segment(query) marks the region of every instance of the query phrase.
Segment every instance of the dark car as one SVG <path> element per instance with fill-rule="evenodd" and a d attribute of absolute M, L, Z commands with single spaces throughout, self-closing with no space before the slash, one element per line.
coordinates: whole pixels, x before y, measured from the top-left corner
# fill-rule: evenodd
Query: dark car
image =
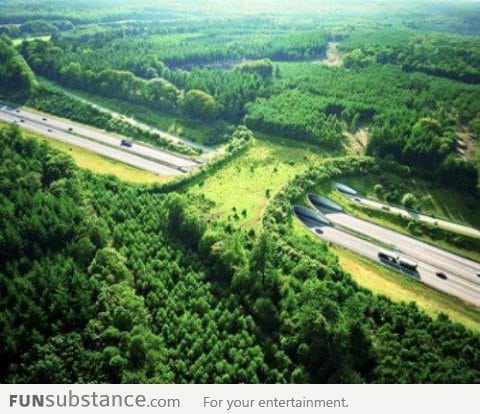
<path fill-rule="evenodd" d="M 24 119 L 20 119 L 20 122 L 23 123 L 26 121 Z"/>
<path fill-rule="evenodd" d="M 316 229 L 315 227 L 315 232 L 318 234 L 323 234 L 323 230 L 321 228 L 317 227 Z"/>
<path fill-rule="evenodd" d="M 381 208 L 386 211 L 390 211 L 390 207 L 388 206 L 382 206 Z"/>
<path fill-rule="evenodd" d="M 477 271 L 476 276 L 480 278 L 480 272 L 478 272 Z"/>
<path fill-rule="evenodd" d="M 447 278 L 447 276 L 445 272 L 441 271 L 437 271 L 436 274 L 436 276 L 444 280 L 448 279 Z"/>
<path fill-rule="evenodd" d="M 69 132 L 73 131 L 73 129 L 74 128 L 70 127 L 68 129 Z"/>
<path fill-rule="evenodd" d="M 43 121 L 47 121 L 47 118 L 42 118 Z"/>
<path fill-rule="evenodd" d="M 46 130 L 49 132 L 52 132 L 52 130 L 50 129 Z"/>
<path fill-rule="evenodd" d="M 133 144 L 132 141 L 125 140 L 121 140 L 121 141 L 120 145 L 123 146 L 128 147 L 132 147 Z"/>

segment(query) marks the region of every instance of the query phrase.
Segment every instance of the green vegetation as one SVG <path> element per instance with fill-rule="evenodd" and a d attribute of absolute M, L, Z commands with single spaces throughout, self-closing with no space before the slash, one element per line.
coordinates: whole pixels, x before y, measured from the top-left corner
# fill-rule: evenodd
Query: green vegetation
<path fill-rule="evenodd" d="M 231 125 L 220 122 L 211 122 L 207 123 L 199 120 L 190 119 L 180 116 L 159 111 L 137 104 L 116 99 L 102 97 L 91 93 L 74 90 L 56 85 L 52 88 L 62 91 L 65 95 L 74 97 L 87 103 L 105 110 L 121 114 L 124 116 L 157 128 L 172 134 L 206 145 L 214 145 L 226 141 L 228 134 L 232 132 L 233 128 Z"/>
<path fill-rule="evenodd" d="M 217 173 L 197 183 L 189 188 L 190 193 L 201 196 L 198 202 L 200 204 L 205 203 L 204 199 L 213 206 L 209 213 L 211 218 L 225 218 L 232 225 L 259 230 L 264 210 L 273 196 L 297 174 L 302 172 L 322 159 L 322 154 L 307 145 L 286 140 L 280 145 L 272 139 L 262 135 L 246 152 L 224 167 Z"/>
<path fill-rule="evenodd" d="M 207 227 L 202 216 L 190 209 L 191 200 L 177 194 L 164 195 L 112 179 L 78 172 L 69 158 L 33 141 L 22 138 L 17 126 L 1 132 L 0 149 L 3 212 L 1 226 L 2 241 L 0 274 L 2 290 L 0 305 L 2 343 L 0 373 L 3 382 L 360 382 L 476 382 L 479 373 L 475 363 L 480 337 L 442 315 L 433 321 L 413 304 L 396 304 L 360 288 L 339 266 L 334 255 L 305 237 L 284 233 L 281 241 L 276 235 L 285 224 L 275 221 L 282 201 L 306 188 L 303 174 L 294 180 L 293 190 L 283 190 L 267 208 L 263 233 L 253 240 L 243 232 L 218 224 Z M 372 164 L 371 160 L 348 159 L 324 163 L 305 173 L 312 178 L 340 172 L 344 174 Z M 406 362 L 415 359 L 416 369 L 409 369 Z M 418 347 L 407 347 L 411 340 L 417 340 Z M 43 292 L 33 301 L 30 292 Z M 64 354 L 73 355 L 73 359 L 57 357 Z M 22 163 L 22 169 L 9 168 Z"/>
<path fill-rule="evenodd" d="M 433 33 L 424 34 L 412 31 L 388 30 L 381 30 L 372 32 L 352 33 L 342 45 L 343 50 L 350 51 L 344 57 L 344 66 L 356 68 L 363 67 L 376 62 L 384 64 L 388 63 L 399 64 L 407 71 L 418 71 L 437 76 L 441 76 L 470 83 L 480 83 L 480 55 L 478 49 L 478 39 L 475 37 Z"/>
<path fill-rule="evenodd" d="M 36 40 L 36 39 L 45 41 L 49 41 L 51 37 L 50 35 L 47 35 L 43 36 L 30 36 L 23 38 L 16 38 L 12 39 L 12 42 L 14 46 L 19 46 L 22 42 L 27 41 Z"/>
<path fill-rule="evenodd" d="M 367 148 L 367 153 L 380 157 L 389 157 L 416 167 L 420 166 L 432 176 L 451 186 L 459 187 L 474 192 L 478 181 L 478 167 L 474 161 L 456 158 L 456 130 L 479 117 L 480 87 L 469 85 L 416 73 L 407 73 L 397 66 L 373 64 L 359 70 L 304 64 L 289 63 L 280 65 L 281 78 L 276 88 L 282 91 L 277 95 L 248 105 L 246 123 L 251 128 L 309 141 L 330 147 L 341 144 L 343 131 L 355 132 L 361 125 L 369 125 L 371 136 Z"/>
<path fill-rule="evenodd" d="M 34 88 L 36 84 L 35 77 L 30 68 L 21 55 L 18 54 L 11 41 L 6 35 L 0 35 L 0 97 L 2 96 L 11 98 L 28 96 Z"/>
<path fill-rule="evenodd" d="M 28 132 L 27 136 L 49 144 L 53 148 L 67 154 L 72 157 L 76 164 L 81 168 L 86 169 L 94 173 L 115 176 L 127 182 L 142 184 L 164 182 L 167 178 L 156 175 L 99 155 L 78 147 L 34 133 Z"/>
<path fill-rule="evenodd" d="M 441 314 L 445 314 L 455 321 L 463 324 L 470 329 L 480 332 L 480 315 L 477 308 L 407 277 L 380 264 L 336 246 L 332 246 L 328 248 L 336 255 L 342 268 L 349 273 L 358 284 L 376 294 L 387 297 L 395 302 L 401 302 L 405 303 L 414 302 L 432 318 L 436 318 Z M 292 230 L 299 236 L 307 235 L 318 242 L 318 238 L 314 237 L 299 221 L 294 221 Z"/>
<path fill-rule="evenodd" d="M 245 13 L 234 1 L 192 2 L 141 0 L 132 7 L 127 0 L 74 0 L 67 2 L 3 0 L 0 12 L 0 100 L 24 105 L 210 161 L 189 173 L 167 181 L 73 147 L 30 133 L 26 139 L 17 125 L 0 126 L 0 381 L 4 383 L 99 383 L 480 383 L 480 312 L 472 307 L 311 237 L 292 215 L 292 205 L 305 202 L 307 192 L 321 192 L 341 202 L 357 214 L 477 259 L 480 241 L 379 212 L 362 209 L 331 190 L 331 182 L 341 180 L 366 195 L 479 228 L 480 109 L 478 4 L 450 5 L 440 8 L 422 1 L 413 14 L 403 2 L 387 5 L 339 6 L 287 0 L 279 12 L 278 2 L 261 2 L 266 14 Z M 128 121 L 125 116 L 207 145 L 225 144 L 208 156 Z M 343 53 L 343 65 L 323 64 L 328 46 Z M 356 149 L 352 141 L 361 135 L 364 141 Z"/>
<path fill-rule="evenodd" d="M 386 171 L 376 176 L 366 174 L 359 177 L 347 177 L 340 181 L 353 188 L 361 194 L 375 200 L 382 201 L 399 205 L 406 194 L 412 194 L 416 200 L 415 207 L 420 212 L 468 226 L 480 228 L 480 218 L 477 213 L 480 206 L 480 202 L 477 198 L 466 192 L 445 187 L 439 184 L 435 184 L 410 174 L 402 176 Z M 331 185 L 322 190 L 332 194 Z M 341 197 L 336 197 L 336 200 L 342 202 Z M 352 203 L 352 208 L 356 205 Z"/>

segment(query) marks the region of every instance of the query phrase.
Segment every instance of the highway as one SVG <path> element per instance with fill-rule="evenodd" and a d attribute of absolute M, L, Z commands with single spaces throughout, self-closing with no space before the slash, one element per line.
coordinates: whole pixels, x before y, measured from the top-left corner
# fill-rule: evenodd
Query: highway
<path fill-rule="evenodd" d="M 359 195 L 352 196 L 347 194 L 344 194 L 352 200 L 362 205 L 373 209 L 386 211 L 394 215 L 400 215 L 407 218 L 421 221 L 433 225 L 463 234 L 475 237 L 480 237 L 480 230 L 448 221 L 440 219 L 423 214 L 407 210 L 402 208 L 389 205 L 369 199 Z"/>
<path fill-rule="evenodd" d="M 151 126 L 119 113 L 91 101 L 80 96 L 72 91 L 58 85 L 48 79 L 42 78 L 42 82 L 48 83 L 51 87 L 60 91 L 64 94 L 72 98 L 87 104 L 102 112 L 107 113 L 113 117 L 119 119 L 143 130 L 149 132 L 154 133 L 178 143 L 182 143 L 192 148 L 201 150 L 204 153 L 216 152 L 216 148 L 209 147 L 178 136 Z"/>
<path fill-rule="evenodd" d="M 408 236 L 404 235 L 350 215 L 345 213 L 337 212 L 330 212 L 320 209 L 331 222 L 343 228 L 364 234 L 382 243 L 395 246 L 395 250 L 409 257 L 436 267 L 436 268 L 456 275 L 476 283 L 480 283 L 480 278 L 476 276 L 476 272 L 480 272 L 480 264 L 448 252 Z"/>
<path fill-rule="evenodd" d="M 96 142 L 73 135 L 63 131 L 55 130 L 47 131 L 44 126 L 40 126 L 34 122 L 29 124 L 21 124 L 23 128 L 58 140 L 82 148 L 138 168 L 147 171 L 164 176 L 172 176 L 181 174 L 180 171 L 152 161 L 136 156 L 124 151 L 100 144 Z M 0 119 L 9 122 L 13 122 L 17 119 L 0 111 Z"/>
<path fill-rule="evenodd" d="M 42 134 L 89 150 L 148 171 L 163 175 L 174 175 L 194 169 L 198 164 L 191 159 L 147 146 L 142 144 L 134 143 L 132 147 L 120 147 L 120 141 L 127 138 L 108 133 L 104 131 L 48 115 L 21 108 L 21 109 L 0 105 L 0 119 L 9 122 L 17 122 L 22 127 Z"/>
<path fill-rule="evenodd" d="M 324 240 L 394 269 L 422 282 L 434 288 L 480 307 L 480 277 L 475 276 L 480 270 L 480 264 L 471 261 L 434 247 L 427 244 L 341 212 L 330 210 L 326 208 L 318 208 L 331 223 L 330 225 L 299 217 L 305 225 L 309 227 L 316 236 Z M 395 252 L 400 256 L 414 261 L 418 263 L 417 271 L 413 272 L 381 261 L 377 256 L 381 247 L 375 242 L 389 244 L 395 246 Z M 442 269 L 447 276 L 447 280 L 439 278 L 435 273 Z M 360 233 L 368 237 L 368 241 L 351 232 Z M 320 229 L 318 233 L 315 229 Z"/>

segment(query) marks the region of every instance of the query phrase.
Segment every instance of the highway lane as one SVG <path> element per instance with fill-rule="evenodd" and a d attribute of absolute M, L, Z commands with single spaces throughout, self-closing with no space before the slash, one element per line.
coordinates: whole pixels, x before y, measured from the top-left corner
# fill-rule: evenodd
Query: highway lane
<path fill-rule="evenodd" d="M 141 157 L 128 152 L 113 148 L 88 139 L 73 135 L 67 132 L 52 128 L 48 131 L 48 127 L 35 122 L 30 122 L 26 121 L 25 123 L 19 123 L 21 127 L 64 142 L 76 146 L 80 147 L 107 157 L 144 170 L 149 171 L 162 176 L 173 176 L 181 174 L 179 170 Z M 0 111 L 0 119 L 9 122 L 18 121 L 18 118 L 12 114 Z"/>
<path fill-rule="evenodd" d="M 201 150 L 202 152 L 207 153 L 216 152 L 215 148 L 199 144 L 183 137 L 181 137 L 141 122 L 133 118 L 124 115 L 107 108 L 82 97 L 72 91 L 66 89 L 49 80 L 42 78 L 42 82 L 45 82 L 55 89 L 59 90 L 64 94 L 89 105 L 97 109 L 102 112 L 110 114 L 113 118 L 121 119 L 126 122 L 143 130 L 154 133 L 178 143 L 182 143 L 192 148 Z"/>
<path fill-rule="evenodd" d="M 405 209 L 389 205 L 366 198 L 359 195 L 352 196 L 345 194 L 350 199 L 367 207 L 374 209 L 386 211 L 394 215 L 400 215 L 407 218 L 421 221 L 433 225 L 463 234 L 475 237 L 480 237 L 480 230 L 448 221 L 429 216 L 424 214 L 412 212 Z"/>
<path fill-rule="evenodd" d="M 418 260 L 445 271 L 449 274 L 453 274 L 480 285 L 480 278 L 475 275 L 480 272 L 480 264 L 468 259 L 459 256 L 420 241 L 414 238 L 404 235 L 350 215 L 343 212 L 332 212 L 321 208 L 320 209 L 331 222 L 337 225 L 366 235 L 371 238 L 383 243 L 395 246 L 396 250 L 411 258 Z"/>
<path fill-rule="evenodd" d="M 119 148 L 123 151 L 138 155 L 174 168 L 181 168 L 186 171 L 195 168 L 198 164 L 194 161 L 188 158 L 173 154 L 141 144 L 134 143 L 132 147 L 120 147 L 120 141 L 127 138 L 108 133 L 100 130 L 66 120 L 54 117 L 48 114 L 39 113 L 23 108 L 18 109 L 2 105 L 0 107 L 0 116 L 2 119 L 6 115 L 13 116 L 17 120 L 23 119 L 26 123 L 36 123 L 39 125 L 43 125 L 47 128 L 54 129 L 65 132 L 69 132 L 70 127 L 72 129 L 70 135 L 83 137 L 114 148 Z"/>
<path fill-rule="evenodd" d="M 394 269 L 422 282 L 436 289 L 459 298 L 480 307 L 480 285 L 474 283 L 458 277 L 450 275 L 446 281 L 436 276 L 436 268 L 424 262 L 419 262 L 417 272 L 408 271 L 385 263 L 379 260 L 378 255 L 380 248 L 372 242 L 364 240 L 358 237 L 334 227 L 326 225 L 320 225 L 311 221 L 306 220 L 302 220 L 312 231 L 317 237 L 336 245 L 389 267 L 393 267 Z M 320 228 L 323 233 L 319 234 L 314 229 Z"/>

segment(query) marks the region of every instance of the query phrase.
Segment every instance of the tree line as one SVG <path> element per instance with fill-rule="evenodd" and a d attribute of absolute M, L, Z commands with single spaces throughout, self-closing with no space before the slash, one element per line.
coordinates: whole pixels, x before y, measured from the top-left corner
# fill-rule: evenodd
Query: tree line
<path fill-rule="evenodd" d="M 328 161 L 299 176 L 270 203 L 264 221 L 264 230 L 257 238 L 220 222 L 208 224 L 202 213 L 191 208 L 192 200 L 176 193 L 160 194 L 153 188 L 127 184 L 115 179 L 79 171 L 68 157 L 21 135 L 17 126 L 1 129 L 0 152 L 0 202 L 5 213 L 0 219 L 2 242 L 0 269 L 1 286 L 0 305 L 0 377 L 3 382 L 153 382 L 200 383 L 447 382 L 474 383 L 480 380 L 478 357 L 480 337 L 442 316 L 433 321 L 413 304 L 395 303 L 362 289 L 339 266 L 337 260 L 324 244 L 312 243 L 308 236 L 296 236 L 291 231 L 291 201 L 317 182 L 343 174 L 375 173 L 386 169 L 373 159 L 348 158 Z"/>
<path fill-rule="evenodd" d="M 36 84 L 35 76 L 23 57 L 17 52 L 8 36 L 1 34 L 0 37 L 0 94 L 8 98 L 22 97 L 27 96 L 32 91 Z"/>
<path fill-rule="evenodd" d="M 344 130 L 355 131 L 362 126 L 370 130 L 371 136 L 368 142 L 367 153 L 381 158 L 387 156 L 406 164 L 435 174 L 436 178 L 446 184 L 476 191 L 478 166 L 474 160 L 464 160 L 457 156 L 457 130 L 471 125 L 473 134 L 480 110 L 480 89 L 478 85 L 470 85 L 417 73 L 405 73 L 399 66 L 374 64 L 360 69 L 332 68 L 308 64 L 280 65 L 281 77 L 271 87 L 271 96 L 267 99 L 248 104 L 245 120 L 248 127 L 332 147 L 341 144 Z"/>
<path fill-rule="evenodd" d="M 388 64 L 399 64 L 408 72 L 417 71 L 436 76 L 444 77 L 469 83 L 480 84 L 480 52 L 477 38 L 470 36 L 463 36 L 454 34 L 420 33 L 411 31 L 389 30 L 379 30 L 371 32 L 367 31 L 352 33 L 342 45 L 342 49 L 348 52 L 343 59 L 345 66 L 353 68 L 364 67 L 373 63 Z"/>

